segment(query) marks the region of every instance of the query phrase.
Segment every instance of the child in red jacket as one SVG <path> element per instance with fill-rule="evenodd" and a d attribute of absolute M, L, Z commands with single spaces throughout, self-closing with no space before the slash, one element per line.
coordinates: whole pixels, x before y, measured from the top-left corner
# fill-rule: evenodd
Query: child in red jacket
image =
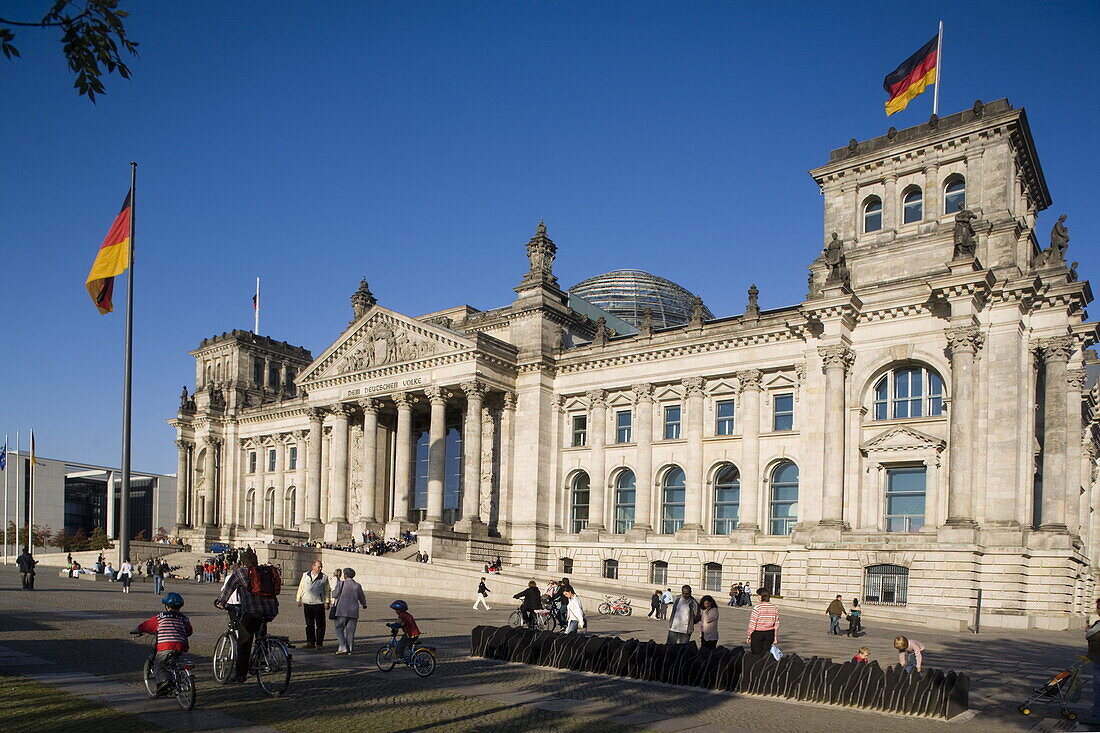
<path fill-rule="evenodd" d="M 398 621 L 387 624 L 393 631 L 402 630 L 405 636 L 398 641 L 396 653 L 402 658 L 406 657 L 421 633 L 414 618 L 408 611 L 408 604 L 402 600 L 397 600 L 388 606 L 396 612 Z"/>
<path fill-rule="evenodd" d="M 140 634 L 156 633 L 157 637 L 156 653 L 152 667 L 152 673 L 158 684 L 158 692 L 163 692 L 168 686 L 168 676 L 165 667 L 169 659 L 189 650 L 188 637 L 192 635 L 193 631 L 189 618 L 180 611 L 185 601 L 180 594 L 172 592 L 166 595 L 162 600 L 166 610 L 147 620 L 138 626 L 133 633 Z"/>

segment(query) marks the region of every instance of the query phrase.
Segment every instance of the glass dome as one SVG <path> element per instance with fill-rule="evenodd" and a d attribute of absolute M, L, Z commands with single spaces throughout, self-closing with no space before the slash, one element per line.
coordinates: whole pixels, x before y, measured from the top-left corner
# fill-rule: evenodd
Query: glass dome
<path fill-rule="evenodd" d="M 636 327 L 640 327 L 644 310 L 649 306 L 652 314 L 652 324 L 654 329 L 683 325 L 691 319 L 693 294 L 676 283 L 640 270 L 630 269 L 621 269 L 586 279 L 570 288 L 569 292 L 630 323 Z M 703 316 L 705 320 L 714 319 L 713 314 L 703 305 Z"/>

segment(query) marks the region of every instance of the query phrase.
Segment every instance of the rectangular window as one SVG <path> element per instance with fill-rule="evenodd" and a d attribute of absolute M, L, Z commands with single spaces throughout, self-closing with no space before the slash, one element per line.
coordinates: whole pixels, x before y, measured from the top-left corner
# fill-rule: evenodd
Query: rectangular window
<path fill-rule="evenodd" d="M 257 466 L 257 453 L 253 451 L 249 453 L 248 460 L 248 473 L 255 473 Z"/>
<path fill-rule="evenodd" d="M 288 465 L 289 470 L 296 470 L 297 466 L 297 446 L 293 446 L 289 448 Z"/>
<path fill-rule="evenodd" d="M 900 419 L 921 417 L 923 396 L 922 381 L 922 369 L 899 369 L 894 374 L 894 419 Z"/>
<path fill-rule="evenodd" d="M 666 440 L 675 440 L 680 438 L 681 434 L 681 408 L 678 404 L 673 406 L 668 406 L 664 408 L 664 421 L 663 438 Z"/>
<path fill-rule="evenodd" d="M 723 590 L 722 575 L 722 565 L 715 563 L 707 563 L 704 567 L 704 575 L 703 582 L 704 590 L 715 592 Z"/>
<path fill-rule="evenodd" d="M 793 406 L 793 394 L 778 394 L 773 397 L 773 431 L 789 431 L 793 430 L 794 407 Z"/>
<path fill-rule="evenodd" d="M 276 467 L 276 453 L 275 449 L 269 449 L 268 452 L 267 471 L 274 471 Z"/>
<path fill-rule="evenodd" d="M 628 410 L 625 410 L 616 412 L 616 443 L 630 443 L 632 440 L 632 413 Z"/>
<path fill-rule="evenodd" d="M 253 381 L 255 386 L 258 387 L 262 386 L 264 382 L 264 360 L 260 358 L 254 358 L 253 365 Z"/>
<path fill-rule="evenodd" d="M 571 445 L 574 447 L 582 447 L 586 445 L 587 441 L 587 415 L 575 415 L 572 419 L 572 438 Z"/>
<path fill-rule="evenodd" d="M 925 516 L 926 480 L 926 467 L 887 468 L 886 508 L 885 525 L 887 532 L 916 532 L 923 527 Z"/>
<path fill-rule="evenodd" d="M 668 568 L 667 563 L 660 561 L 656 561 L 651 564 L 651 576 L 650 580 L 652 584 L 663 586 L 668 583 Z"/>
<path fill-rule="evenodd" d="M 735 419 L 735 400 L 723 400 L 716 403 L 716 418 L 715 435 L 722 436 L 734 435 Z"/>
<path fill-rule="evenodd" d="M 274 363 L 269 366 L 268 386 L 273 390 L 279 391 L 280 386 L 280 364 Z"/>

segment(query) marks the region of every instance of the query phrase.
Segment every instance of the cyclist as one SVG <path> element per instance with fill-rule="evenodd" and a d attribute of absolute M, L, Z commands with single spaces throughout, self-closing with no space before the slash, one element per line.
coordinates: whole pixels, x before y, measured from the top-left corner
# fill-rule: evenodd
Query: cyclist
<path fill-rule="evenodd" d="M 225 609 L 229 598 L 236 593 L 240 604 L 240 615 L 238 629 L 238 651 L 235 663 L 235 673 L 229 682 L 243 682 L 247 679 L 254 636 L 259 632 L 263 624 L 274 619 L 279 613 L 278 595 L 281 585 L 277 571 L 271 566 L 259 567 L 255 552 L 249 549 L 240 554 L 241 565 L 228 579 L 215 602 L 216 607 Z"/>
<path fill-rule="evenodd" d="M 141 634 L 153 633 L 157 634 L 156 652 L 152 668 L 153 675 L 158 685 L 158 694 L 164 692 L 170 683 L 166 665 L 169 659 L 189 650 L 188 637 L 192 635 L 193 629 L 188 617 L 180 612 L 185 600 L 179 593 L 171 592 L 161 599 L 165 610 L 136 627 L 134 633 Z"/>
<path fill-rule="evenodd" d="M 404 637 L 398 641 L 396 652 L 400 658 L 407 659 L 408 655 L 415 646 L 415 642 L 419 637 L 421 633 L 414 618 L 408 611 L 408 604 L 402 600 L 395 600 L 389 607 L 396 612 L 398 621 L 386 624 L 395 631 L 400 630 L 404 632 Z"/>
<path fill-rule="evenodd" d="M 523 615 L 523 619 L 528 628 L 535 629 L 536 616 L 535 611 L 543 609 L 542 595 L 539 591 L 536 581 L 530 580 L 527 588 L 514 595 L 513 598 L 518 599 L 522 599 L 521 610 Z"/>

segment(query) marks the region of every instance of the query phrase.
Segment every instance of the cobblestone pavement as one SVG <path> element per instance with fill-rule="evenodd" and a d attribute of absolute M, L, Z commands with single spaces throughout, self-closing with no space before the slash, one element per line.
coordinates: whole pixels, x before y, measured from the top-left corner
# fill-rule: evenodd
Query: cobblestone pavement
<path fill-rule="evenodd" d="M 215 587 L 178 582 L 169 587 L 184 594 L 195 629 L 191 656 L 198 662 L 199 702 L 194 713 L 180 713 L 169 700 L 146 701 L 132 711 L 174 730 L 262 727 L 290 731 L 311 731 L 332 725 L 357 729 L 381 726 L 390 731 L 464 730 L 579 730 L 597 723 L 602 730 L 782 731 L 859 730 L 908 732 L 966 728 L 967 732 L 1068 729 L 1052 710 L 1042 709 L 1029 719 L 1015 712 L 1019 700 L 1053 671 L 1072 662 L 1082 647 L 1082 632 L 951 634 L 875 624 L 873 611 L 865 611 L 868 635 L 857 640 L 825 636 L 826 617 L 785 612 L 779 642 L 785 651 L 845 659 L 863 644 L 883 663 L 894 662 L 891 641 L 900 632 L 925 642 L 928 666 L 965 670 L 973 677 L 972 712 L 948 723 L 728 694 L 469 658 L 469 629 L 480 623 L 502 625 L 517 602 L 493 597 L 493 611 L 472 611 L 469 601 L 406 597 L 425 635 L 440 651 L 440 664 L 434 676 L 422 681 L 405 668 L 382 674 L 373 666 L 373 651 L 388 638 L 389 597 L 367 591 L 368 607 L 359 622 L 356 654 L 337 658 L 331 637 L 324 652 L 295 649 L 292 690 L 285 698 L 266 698 L 255 685 L 220 687 L 210 677 L 209 655 L 224 626 L 224 615 L 212 607 Z M 61 673 L 94 675 L 96 682 L 138 691 L 141 664 L 147 652 L 146 640 L 132 641 L 125 632 L 160 609 L 150 584 L 135 584 L 133 593 L 124 595 L 116 584 L 73 580 L 40 573 L 35 593 L 20 592 L 15 570 L 0 567 L 0 673 L 44 678 Z M 665 625 L 641 615 L 627 618 L 592 616 L 593 633 L 664 639 Z M 294 582 L 288 579 L 281 612 L 271 630 L 300 642 L 304 634 L 300 611 L 292 604 Z M 722 608 L 722 637 L 732 644 L 741 642 L 748 610 Z M 25 663 L 29 656 L 43 665 Z"/>

